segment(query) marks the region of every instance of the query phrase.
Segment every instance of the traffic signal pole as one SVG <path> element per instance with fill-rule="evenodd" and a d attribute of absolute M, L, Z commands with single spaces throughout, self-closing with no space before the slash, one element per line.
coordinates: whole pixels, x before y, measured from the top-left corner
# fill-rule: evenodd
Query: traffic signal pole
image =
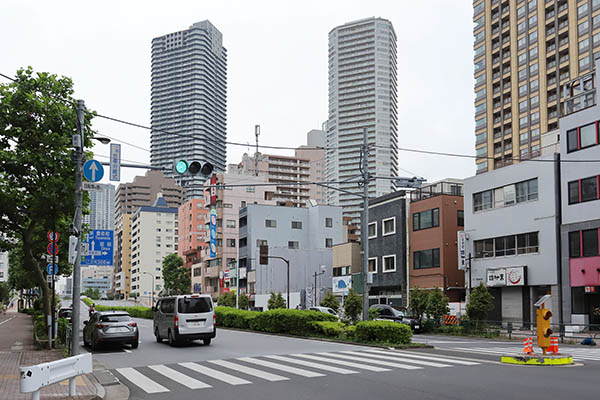
<path fill-rule="evenodd" d="M 365 321 L 369 319 L 369 305 L 368 268 L 369 249 L 368 228 L 369 208 L 368 185 L 369 178 L 368 171 L 368 131 L 366 127 L 363 130 L 362 172 L 363 180 L 363 207 L 361 229 L 361 237 L 363 257 L 363 292 L 362 299 L 363 305 L 362 316 Z"/>

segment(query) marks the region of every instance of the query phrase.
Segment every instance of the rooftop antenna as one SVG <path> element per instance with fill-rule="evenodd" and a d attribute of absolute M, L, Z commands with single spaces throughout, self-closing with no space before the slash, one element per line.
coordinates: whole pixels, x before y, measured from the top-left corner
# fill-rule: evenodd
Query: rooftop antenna
<path fill-rule="evenodd" d="M 258 141 L 260 133 L 260 125 L 255 125 L 256 148 L 256 150 L 254 158 L 254 162 L 255 176 L 258 176 L 258 156 L 259 152 Z"/>

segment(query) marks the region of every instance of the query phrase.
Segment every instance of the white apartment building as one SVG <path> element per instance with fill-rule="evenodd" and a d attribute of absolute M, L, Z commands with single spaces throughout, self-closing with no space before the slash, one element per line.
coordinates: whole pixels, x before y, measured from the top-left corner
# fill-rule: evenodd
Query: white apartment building
<path fill-rule="evenodd" d="M 8 280 L 8 276 L 9 256 L 8 258 L 9 253 L 7 252 L 0 252 L 0 282 L 5 282 Z"/>
<path fill-rule="evenodd" d="M 397 177 L 398 165 L 397 113 L 397 76 L 396 35 L 390 21 L 380 18 L 369 18 L 344 24 L 333 29 L 329 34 L 329 106 L 326 136 L 326 180 L 330 182 L 338 182 L 346 180 L 359 173 L 361 159 L 360 147 L 363 143 L 363 129 L 368 128 L 368 143 L 370 147 L 368 160 L 369 172 L 380 177 Z M 328 188 L 327 194 L 328 204 L 344 206 L 344 215 L 353 217 L 353 223 L 358 224 L 362 207 L 360 197 Z M 369 197 L 375 198 L 394 191 L 393 181 L 389 179 L 377 179 L 369 183 Z M 355 181 L 336 184 L 332 186 L 354 193 L 363 191 Z"/>
<path fill-rule="evenodd" d="M 89 210 L 90 208 L 90 214 L 84 216 L 83 221 L 84 223 L 88 224 L 90 229 L 114 230 L 115 192 L 115 186 L 111 184 L 100 184 L 102 190 L 96 191 L 89 191 L 90 199 Z"/>
<path fill-rule="evenodd" d="M 177 253 L 178 233 L 178 209 L 167 205 L 166 201 L 159 192 L 154 206 L 141 206 L 133 215 L 131 221 L 131 286 L 130 293 L 138 293 L 142 303 L 149 304 L 164 287 L 162 276 L 162 262 L 164 257 L 173 253 Z"/>

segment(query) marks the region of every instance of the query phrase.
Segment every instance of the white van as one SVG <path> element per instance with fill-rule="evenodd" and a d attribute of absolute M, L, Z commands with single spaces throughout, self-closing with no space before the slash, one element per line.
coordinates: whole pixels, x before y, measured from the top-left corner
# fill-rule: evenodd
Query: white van
<path fill-rule="evenodd" d="M 160 298 L 152 309 L 154 313 L 153 320 L 153 328 L 157 343 L 167 339 L 170 346 L 186 341 L 202 339 L 205 345 L 209 345 L 211 341 L 216 335 L 216 321 L 212 299 L 209 295 L 193 294 L 195 295 L 184 295 L 172 296 Z"/>

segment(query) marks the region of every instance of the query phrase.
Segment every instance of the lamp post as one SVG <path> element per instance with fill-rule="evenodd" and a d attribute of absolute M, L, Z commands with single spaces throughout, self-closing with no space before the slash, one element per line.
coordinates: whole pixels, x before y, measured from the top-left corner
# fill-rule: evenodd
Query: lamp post
<path fill-rule="evenodd" d="M 237 264 L 237 260 L 233 259 L 235 260 L 230 261 L 229 266 L 230 264 L 230 271 L 234 265 L 235 266 L 236 274 L 236 309 L 239 309 L 239 267 Z"/>
<path fill-rule="evenodd" d="M 315 281 L 314 288 L 314 307 L 318 306 L 317 305 L 317 276 L 323 275 L 325 273 L 326 267 L 325 265 L 321 265 L 321 271 L 320 273 L 314 272 L 313 275 Z"/>
<path fill-rule="evenodd" d="M 151 306 L 154 305 L 154 294 L 155 284 L 154 286 L 155 279 L 153 274 L 149 272 L 143 271 L 142 270 L 142 274 L 146 274 L 151 276 L 152 278 L 151 298 Z"/>

